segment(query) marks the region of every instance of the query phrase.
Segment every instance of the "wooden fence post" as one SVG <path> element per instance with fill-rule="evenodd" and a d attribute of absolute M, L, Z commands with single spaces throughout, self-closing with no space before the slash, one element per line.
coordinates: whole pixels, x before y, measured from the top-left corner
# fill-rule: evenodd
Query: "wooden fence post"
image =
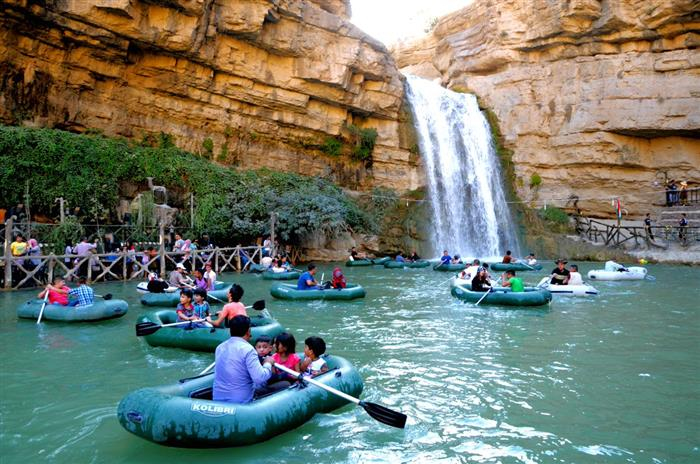
<path fill-rule="evenodd" d="M 166 270 L 165 251 L 164 228 L 164 224 L 161 223 L 159 229 L 159 244 L 160 266 L 160 275 L 165 275 Z"/>
<path fill-rule="evenodd" d="M 235 250 L 237 267 L 237 272 L 241 272 L 241 254 L 240 245 L 237 245 Z"/>
<path fill-rule="evenodd" d="M 51 284 L 53 283 L 53 277 L 56 258 L 54 253 L 51 253 L 49 257 L 48 268 L 48 283 Z"/>
<path fill-rule="evenodd" d="M 11 217 L 5 224 L 4 260 L 5 264 L 4 287 L 9 290 L 12 286 L 12 259 L 11 246 L 12 240 L 13 220 Z"/>
<path fill-rule="evenodd" d="M 270 256 L 276 256 L 277 252 L 275 248 L 275 230 L 276 216 L 277 216 L 275 212 L 270 213 Z"/>

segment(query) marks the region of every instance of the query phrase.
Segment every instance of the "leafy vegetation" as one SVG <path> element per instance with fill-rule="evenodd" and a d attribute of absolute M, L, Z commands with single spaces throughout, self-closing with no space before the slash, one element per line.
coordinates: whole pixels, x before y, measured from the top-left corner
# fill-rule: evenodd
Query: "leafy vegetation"
<path fill-rule="evenodd" d="M 352 158 L 359 161 L 370 161 L 378 133 L 376 129 L 372 128 L 361 128 L 352 124 L 347 126 L 347 128 L 350 133 L 353 143 Z"/>
<path fill-rule="evenodd" d="M 118 204 L 121 187 L 126 184 L 137 185 L 141 191 L 147 190 L 147 177 L 153 177 L 156 184 L 163 185 L 168 189 L 171 206 L 186 207 L 188 194 L 194 192 L 195 200 L 194 228 L 196 233 L 207 232 L 219 243 L 244 242 L 268 232 L 270 212 L 277 212 L 276 234 L 289 243 L 300 243 L 307 234 L 321 232 L 332 235 L 350 229 L 360 232 L 376 230 L 376 218 L 362 209 L 338 187 L 322 179 L 272 171 L 238 171 L 211 163 L 201 157 L 178 149 L 168 136 L 148 136 L 140 143 L 94 135 L 80 135 L 58 130 L 0 126 L 0 196 L 8 207 L 22 200 L 24 180 L 28 178 L 32 211 L 56 216 L 55 198 L 63 196 L 71 207 L 80 206 L 91 212 L 88 221 L 96 220 L 105 221 Z M 149 198 L 144 198 L 144 205 L 149 209 Z"/>
<path fill-rule="evenodd" d="M 533 189 L 538 187 L 542 184 L 542 180 L 541 176 L 537 173 L 533 173 L 530 178 L 530 188 Z"/>
<path fill-rule="evenodd" d="M 321 151 L 330 156 L 336 157 L 340 155 L 342 151 L 342 147 L 343 145 L 341 141 L 334 137 L 327 137 L 324 142 L 321 148 Z"/>

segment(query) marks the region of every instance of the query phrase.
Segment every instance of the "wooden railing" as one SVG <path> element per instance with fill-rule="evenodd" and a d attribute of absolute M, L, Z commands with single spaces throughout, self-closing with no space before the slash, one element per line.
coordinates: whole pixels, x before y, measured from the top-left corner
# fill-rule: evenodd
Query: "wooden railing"
<path fill-rule="evenodd" d="M 613 225 L 579 216 L 574 217 L 576 230 L 579 235 L 594 243 L 601 243 L 607 246 L 614 247 L 630 246 L 637 248 L 643 244 L 663 248 L 667 246 L 663 243 L 659 243 L 659 239 L 667 242 L 678 242 L 684 245 L 700 240 L 700 227 L 692 226 L 683 227 L 677 226 L 654 226 L 648 227 L 638 226 Z"/>
<path fill-rule="evenodd" d="M 164 227 L 160 227 L 158 239 L 148 259 L 143 256 L 149 251 L 124 251 L 113 253 L 97 253 L 91 252 L 85 255 L 63 254 L 12 256 L 10 245 L 13 239 L 13 225 L 11 220 L 5 225 L 5 244 L 3 258 L 0 262 L 2 289 L 14 289 L 43 285 L 51 281 L 57 275 L 69 280 L 84 274 L 90 283 L 118 280 L 124 281 L 145 278 L 148 272 L 157 272 L 163 276 L 167 270 L 174 269 L 177 263 L 189 264 L 190 269 L 203 268 L 206 262 L 210 262 L 217 273 L 228 272 L 241 272 L 247 270 L 252 263 L 261 261 L 263 254 L 263 246 L 251 246 L 222 247 L 194 250 L 189 252 L 177 251 L 166 251 Z M 272 249 L 269 254 L 274 255 L 276 250 Z"/>

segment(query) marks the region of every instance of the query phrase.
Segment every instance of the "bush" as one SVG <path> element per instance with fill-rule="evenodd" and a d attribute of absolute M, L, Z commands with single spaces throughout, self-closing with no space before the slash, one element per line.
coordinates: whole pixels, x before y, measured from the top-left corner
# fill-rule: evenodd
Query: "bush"
<path fill-rule="evenodd" d="M 266 170 L 240 171 L 217 165 L 172 146 L 165 148 L 145 146 L 120 139 L 74 134 L 57 130 L 0 126 L 0 196 L 8 207 L 22 200 L 24 180 L 30 178 L 29 189 L 32 211 L 52 215 L 56 208 L 54 199 L 63 196 L 71 207 L 82 206 L 84 210 L 111 210 L 118 204 L 120 184 L 135 184 L 145 191 L 146 178 L 150 177 L 173 192 L 192 192 L 195 196 L 195 233 L 208 232 L 217 243 L 244 243 L 268 232 L 270 211 L 279 213 L 275 232 L 286 241 L 297 244 L 307 233 L 320 231 L 333 235 L 350 228 L 362 232 L 374 229 L 373 219 L 335 185 L 322 179 Z"/>
<path fill-rule="evenodd" d="M 342 142 L 334 137 L 327 137 L 324 142 L 322 146 L 321 151 L 330 156 L 336 157 L 340 155 L 342 150 Z"/>
<path fill-rule="evenodd" d="M 352 158 L 359 161 L 370 161 L 378 133 L 375 128 L 360 128 L 354 125 L 348 125 L 348 129 L 351 135 L 354 145 L 352 152 Z"/>
<path fill-rule="evenodd" d="M 531 175 L 530 182 L 530 189 L 538 187 L 542 184 L 542 179 L 539 175 L 538 173 L 534 173 Z"/>
<path fill-rule="evenodd" d="M 545 220 L 556 224 L 567 225 L 569 222 L 569 217 L 566 212 L 561 209 L 556 207 L 551 206 L 546 209 L 543 208 L 539 210 L 539 215 Z"/>

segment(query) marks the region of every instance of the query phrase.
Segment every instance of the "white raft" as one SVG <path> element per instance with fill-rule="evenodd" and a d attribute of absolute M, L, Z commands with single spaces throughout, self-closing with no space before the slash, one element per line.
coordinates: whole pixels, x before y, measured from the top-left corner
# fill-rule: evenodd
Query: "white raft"
<path fill-rule="evenodd" d="M 549 290 L 554 295 L 583 296 L 587 296 L 598 295 L 598 290 L 588 284 L 576 285 L 554 285 L 550 283 L 550 277 L 545 277 L 538 283 L 537 287 Z"/>
<path fill-rule="evenodd" d="M 592 280 L 610 281 L 625 280 L 644 280 L 647 276 L 647 269 L 642 267 L 625 267 L 612 261 L 606 262 L 604 270 L 592 270 L 588 272 L 588 278 Z"/>
<path fill-rule="evenodd" d="M 137 292 L 143 294 L 150 293 L 147 287 L 148 283 L 144 281 L 137 284 Z M 164 293 L 170 293 L 174 292 L 178 290 L 178 287 L 170 286 L 164 290 Z"/>

